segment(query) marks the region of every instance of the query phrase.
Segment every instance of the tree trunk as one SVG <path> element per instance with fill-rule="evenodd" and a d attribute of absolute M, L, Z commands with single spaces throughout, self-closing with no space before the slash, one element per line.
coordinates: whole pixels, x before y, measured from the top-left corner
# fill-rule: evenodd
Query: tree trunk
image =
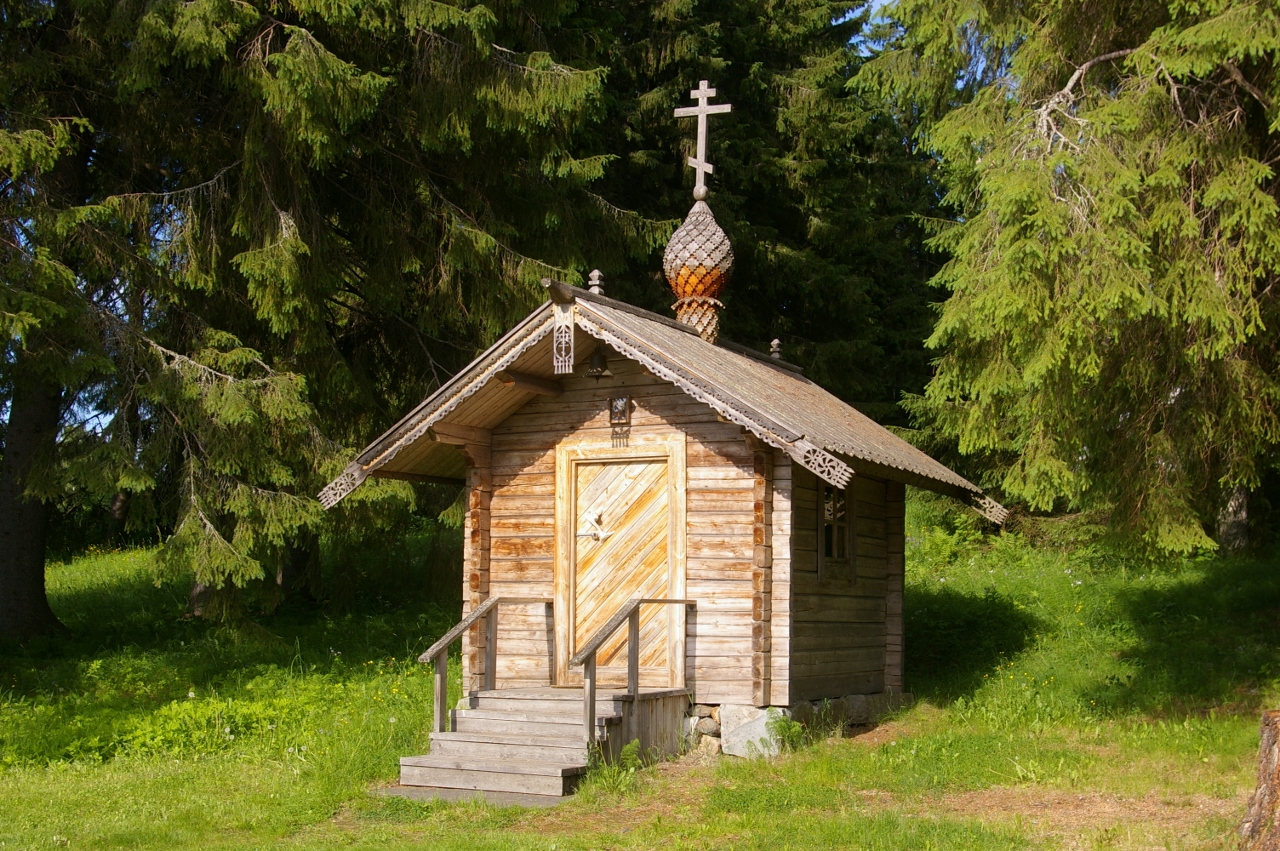
<path fill-rule="evenodd" d="M 192 617 L 204 617 L 213 592 L 211 587 L 198 581 L 194 581 L 189 593 L 187 609 L 187 614 Z"/>
<path fill-rule="evenodd" d="M 285 547 L 277 572 L 276 581 L 282 600 L 302 600 L 307 603 L 316 603 L 319 571 L 319 537 L 315 533 L 300 531 L 296 539 Z"/>
<path fill-rule="evenodd" d="M 1240 827 L 1241 851 L 1280 851 L 1280 764 L 1280 710 L 1272 710 L 1264 713 L 1261 726 L 1261 738 L 1256 789 L 1250 801 L 1246 817 Z"/>
<path fill-rule="evenodd" d="M 115 495 L 108 511 L 107 530 L 106 538 L 108 544 L 114 547 L 122 546 L 127 515 L 128 501 L 128 493 L 119 490 Z"/>
<path fill-rule="evenodd" d="M 1227 553 L 1237 553 L 1242 551 L 1248 546 L 1248 493 L 1245 488 L 1238 486 L 1223 494 L 1226 498 L 1217 518 L 1217 541 L 1222 552 Z"/>
<path fill-rule="evenodd" d="M 15 377 L 3 458 L 0 464 L 0 636 L 25 640 L 63 628 L 48 604 L 45 582 L 45 546 L 51 506 L 42 500 L 27 498 L 25 492 L 32 468 L 54 449 L 61 412 L 61 388 L 41 376 L 23 368 L 21 355 L 14 369 Z"/>

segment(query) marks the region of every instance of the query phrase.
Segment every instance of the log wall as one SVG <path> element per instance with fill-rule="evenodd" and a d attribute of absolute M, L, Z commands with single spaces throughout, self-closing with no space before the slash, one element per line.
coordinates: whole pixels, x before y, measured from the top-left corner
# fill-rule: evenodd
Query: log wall
<path fill-rule="evenodd" d="M 719 421 L 715 412 L 627 360 L 615 357 L 609 363 L 613 379 L 565 378 L 560 397 L 536 397 L 492 431 L 486 512 L 474 518 L 486 523 L 489 546 L 486 570 L 488 596 L 554 597 L 555 446 L 567 439 L 582 437 L 622 440 L 641 435 L 685 433 L 687 526 L 686 595 L 698 601 L 697 612 L 689 617 L 686 678 L 699 703 L 753 703 L 753 630 L 760 622 L 754 617 L 753 564 L 755 559 L 757 460 L 740 427 Z M 498 688 L 544 686 L 551 680 L 554 628 L 543 606 L 503 607 L 499 620 L 496 683 Z M 790 463 L 771 451 L 775 496 L 770 524 L 775 542 L 789 527 Z M 769 660 L 774 704 L 787 693 L 786 651 L 790 635 L 777 636 L 789 623 L 774 612 Z M 625 393 L 633 397 L 632 425 L 624 432 L 610 429 L 606 400 Z M 786 600 L 787 589 L 777 583 L 789 573 L 791 559 L 774 557 L 772 601 Z M 475 576 L 481 555 L 475 547 L 468 547 L 464 575 Z M 464 646 L 464 656 L 474 673 L 477 648 Z M 469 603 L 481 598 L 468 591 Z"/>
<path fill-rule="evenodd" d="M 886 526 L 887 574 L 886 581 L 886 635 L 885 688 L 900 691 L 904 691 L 904 617 L 903 613 L 904 591 L 904 557 L 905 485 L 897 482 L 887 482 Z"/>
<path fill-rule="evenodd" d="M 792 519 L 790 589 L 791 640 L 789 681 L 791 702 L 882 692 L 886 683 L 887 598 L 889 574 L 890 524 L 895 524 L 897 540 L 901 540 L 901 513 L 891 519 L 889 509 L 890 491 L 901 494 L 901 486 L 857 474 L 849 486 L 857 502 L 854 542 L 856 557 L 853 577 L 818 581 L 818 481 L 812 473 L 797 466 L 792 468 L 794 478 Z M 898 646 L 900 650 L 900 594 L 898 598 Z"/>

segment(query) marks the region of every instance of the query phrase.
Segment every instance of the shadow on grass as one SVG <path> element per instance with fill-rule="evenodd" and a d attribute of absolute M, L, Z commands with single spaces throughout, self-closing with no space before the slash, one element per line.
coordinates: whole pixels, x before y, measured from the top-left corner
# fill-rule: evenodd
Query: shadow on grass
<path fill-rule="evenodd" d="M 274 613 L 230 626 L 186 616 L 188 577 L 156 583 L 149 551 L 132 551 L 93 557 L 58 566 L 50 588 L 50 602 L 69 630 L 22 645 L 0 645 L 0 708 L 12 710 L 0 716 L 0 767 L 9 758 L 32 763 L 78 757 L 109 758 L 150 713 L 193 695 L 254 702 L 264 698 L 253 687 L 254 679 L 315 683 L 363 680 L 384 667 L 409 663 L 458 618 L 456 613 L 424 598 L 404 596 L 394 606 L 373 592 L 356 595 L 344 606 L 283 606 Z"/>
<path fill-rule="evenodd" d="M 1151 587 L 1133 584 L 1118 593 L 1118 602 L 1137 636 L 1136 647 L 1120 654 L 1133 670 L 1128 676 L 1109 678 L 1095 696 L 1099 703 L 1119 709 L 1178 715 L 1208 711 L 1255 712 L 1268 707 L 1262 705 L 1269 692 L 1273 695 L 1280 677 L 1280 565 L 1274 557 L 1266 559 L 1217 559 L 1201 564 L 1182 580 L 1161 582 L 1154 576 Z"/>
<path fill-rule="evenodd" d="M 1021 651 L 1041 626 L 1040 620 L 1010 599 L 990 589 L 981 595 L 950 590 L 908 586 L 905 596 L 906 687 L 919 698 L 926 698 L 938 705 L 946 705 L 960 697 L 970 696 L 981 686 L 984 674 L 989 674 L 1000 662 Z"/>

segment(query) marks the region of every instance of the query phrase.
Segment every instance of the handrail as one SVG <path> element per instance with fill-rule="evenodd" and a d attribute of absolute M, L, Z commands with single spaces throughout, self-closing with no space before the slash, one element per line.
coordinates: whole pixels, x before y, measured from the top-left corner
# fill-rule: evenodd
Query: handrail
<path fill-rule="evenodd" d="M 552 600 L 543 598 L 516 598 L 490 597 L 484 601 L 418 658 L 419 663 L 427 663 L 433 660 L 438 653 L 447 647 L 460 637 L 463 632 L 498 604 L 551 604 Z"/>
<path fill-rule="evenodd" d="M 599 649 L 639 606 L 647 604 L 662 604 L 685 605 L 696 608 L 696 602 L 692 600 L 676 599 L 633 599 L 600 628 L 590 640 L 569 661 L 570 666 L 581 666 L 587 658 L 588 654 L 596 653 Z"/>
<path fill-rule="evenodd" d="M 537 604 L 552 605 L 554 601 L 544 598 L 490 597 L 478 605 L 470 613 L 419 657 L 419 663 L 433 663 L 435 680 L 434 697 L 434 732 L 445 732 L 449 731 L 449 718 L 447 708 L 447 656 L 449 646 L 482 617 L 486 618 L 485 662 L 483 672 L 485 688 L 493 689 L 495 681 L 497 626 L 497 606 L 502 605 Z"/>
<path fill-rule="evenodd" d="M 691 609 L 696 609 L 696 601 L 684 599 L 657 599 L 645 598 L 631 600 L 602 626 L 595 634 L 569 661 L 570 666 L 583 666 L 584 707 L 583 716 L 586 742 L 590 744 L 595 741 L 596 657 L 600 648 L 617 630 L 623 622 L 628 622 L 627 694 L 633 696 L 639 693 L 639 610 L 642 605 L 654 604 L 667 605 L 683 605 Z"/>

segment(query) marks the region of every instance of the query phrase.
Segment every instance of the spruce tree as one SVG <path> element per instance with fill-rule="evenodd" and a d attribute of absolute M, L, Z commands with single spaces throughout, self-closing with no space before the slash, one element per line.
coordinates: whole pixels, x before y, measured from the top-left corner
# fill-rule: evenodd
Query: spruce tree
<path fill-rule="evenodd" d="M 0 305 L 6 332 L 0 379 L 9 413 L 0 494 L 0 634 L 24 638 L 54 626 L 43 592 L 44 539 L 51 501 L 71 493 L 98 502 L 131 493 L 130 522 L 156 522 L 156 485 L 165 481 L 176 499 L 164 561 L 214 588 L 244 586 L 267 574 L 291 543 L 314 533 L 323 519 L 312 494 L 345 461 L 343 445 L 357 445 L 541 297 L 537 283 L 546 273 L 574 280 L 588 253 L 648 252 L 662 228 L 589 202 L 585 187 L 603 168 L 601 156 L 577 156 L 575 142 L 599 100 L 604 70 L 557 63 L 544 46 L 568 7 L 554 2 L 493 9 L 432 3 L 234 4 L 217 0 L 129 6 L 70 0 L 8 7 L 0 19 L 0 215 L 4 235 Z M 363 493 L 364 501 L 407 496 L 404 487 L 386 486 Z"/>
<path fill-rule="evenodd" d="M 1210 546 L 1215 519 L 1239 519 L 1242 498 L 1274 463 L 1280 432 L 1275 334 L 1280 246 L 1275 166 L 1280 140 L 1280 21 L 1273 6 L 1227 0 L 1200 5 L 1158 0 L 1118 5 L 982 2 L 961 5 L 901 0 L 889 9 L 900 27 L 889 49 L 866 68 L 861 81 L 912 105 L 924 121 L 921 143 L 940 157 L 953 223 L 938 229 L 931 244 L 951 257 L 934 281 L 949 293 L 929 344 L 939 353 L 936 375 L 912 408 L 924 423 L 955 439 L 961 452 L 981 457 L 1008 497 L 1040 510 L 1073 506 L 1110 508 L 1115 525 L 1135 531 L 1149 546 L 1177 553 Z"/>

